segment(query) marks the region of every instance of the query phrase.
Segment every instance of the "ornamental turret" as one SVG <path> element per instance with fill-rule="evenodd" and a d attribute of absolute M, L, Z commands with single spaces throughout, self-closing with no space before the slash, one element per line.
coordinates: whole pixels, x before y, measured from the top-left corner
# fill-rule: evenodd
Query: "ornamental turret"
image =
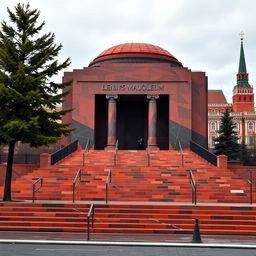
<path fill-rule="evenodd" d="M 239 64 L 237 78 L 237 83 L 233 90 L 233 95 L 232 99 L 233 103 L 233 111 L 236 112 L 250 111 L 254 111 L 254 97 L 253 88 L 249 83 L 248 78 L 249 76 L 246 69 L 246 64 L 243 45 L 243 37 L 244 35 L 242 31 L 240 34 L 241 39 L 240 54 Z"/>

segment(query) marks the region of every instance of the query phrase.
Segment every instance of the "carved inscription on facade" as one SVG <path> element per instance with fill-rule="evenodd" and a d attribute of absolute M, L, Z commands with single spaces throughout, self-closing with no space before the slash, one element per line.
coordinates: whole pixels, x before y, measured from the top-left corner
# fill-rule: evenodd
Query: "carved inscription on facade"
<path fill-rule="evenodd" d="M 164 86 L 163 85 L 151 84 L 118 84 L 112 85 L 114 84 L 106 84 L 102 85 L 102 90 L 105 91 L 138 91 L 136 92 L 143 91 L 150 91 L 148 92 L 157 91 L 162 91 L 164 90 Z"/>

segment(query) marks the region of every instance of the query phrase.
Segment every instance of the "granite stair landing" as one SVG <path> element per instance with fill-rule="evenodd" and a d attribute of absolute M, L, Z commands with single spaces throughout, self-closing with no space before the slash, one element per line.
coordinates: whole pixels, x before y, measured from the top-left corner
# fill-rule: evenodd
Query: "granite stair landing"
<path fill-rule="evenodd" d="M 147 167 L 148 163 L 147 154 L 145 150 L 138 151 L 134 150 L 125 151 L 119 150 L 116 165 L 114 167 L 114 151 L 104 151 L 90 150 L 87 154 L 83 165 L 83 152 L 81 149 L 57 164 L 48 168 L 41 168 L 29 173 L 13 182 L 12 189 L 13 199 L 32 200 L 32 181 L 36 178 L 43 177 L 44 181 L 44 185 L 36 194 L 36 200 L 61 200 L 72 201 L 72 186 L 74 178 L 79 168 L 82 170 L 82 181 L 78 184 L 75 196 L 76 200 L 105 201 L 105 186 L 108 170 L 112 170 L 112 182 L 109 188 L 109 201 L 134 201 L 157 202 L 191 202 L 191 186 L 189 182 L 188 169 L 193 169 L 195 180 L 197 184 L 197 198 L 198 202 L 207 203 L 249 203 L 249 184 L 229 170 L 217 168 L 203 160 L 193 153 L 187 150 L 184 151 L 184 167 L 181 167 L 181 157 L 177 150 L 151 152 L 150 161 L 151 166 Z M 2 195 L 2 187 L 0 193 Z"/>
<path fill-rule="evenodd" d="M 256 208 L 253 207 L 204 205 L 198 206 L 193 206 L 150 204 L 139 205 L 121 203 L 123 204 L 95 204 L 95 218 L 94 227 L 90 232 L 97 233 L 143 233 L 166 234 L 192 234 L 194 226 L 194 219 L 199 219 L 200 223 L 200 230 L 202 234 L 251 235 L 256 235 Z M 76 204 L 67 203 L 63 204 L 59 203 L 37 203 L 33 204 L 17 202 L 7 203 L 0 202 L 0 230 L 23 231 L 73 232 L 87 232 L 87 214 L 89 209 L 89 205 L 80 203 Z"/>

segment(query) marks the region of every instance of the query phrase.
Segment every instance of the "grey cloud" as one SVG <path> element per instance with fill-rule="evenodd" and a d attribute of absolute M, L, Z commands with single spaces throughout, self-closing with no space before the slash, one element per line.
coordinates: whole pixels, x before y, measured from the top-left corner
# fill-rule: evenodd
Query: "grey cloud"
<path fill-rule="evenodd" d="M 128 42 L 145 42 L 155 44 L 168 50 L 186 66 L 193 70 L 200 70 L 205 71 L 209 78 L 209 89 L 223 89 L 230 102 L 232 91 L 235 81 L 238 64 L 240 43 L 238 33 L 243 29 L 245 33 L 245 52 L 248 70 L 250 74 L 250 83 L 255 85 L 256 79 L 255 73 L 256 67 L 255 26 L 254 25 L 256 2 L 248 0 L 216 0 L 212 1 L 198 0 L 107 0 L 53 0 L 32 0 L 30 5 L 41 10 L 41 19 L 46 21 L 45 31 L 55 32 L 57 42 L 63 43 L 63 49 L 60 58 L 72 57 L 72 64 L 70 70 L 84 67 L 105 49 L 117 44 Z M 19 2 L 27 3 L 27 0 L 1 0 L 0 19 L 7 19 L 6 6 L 11 7 Z"/>

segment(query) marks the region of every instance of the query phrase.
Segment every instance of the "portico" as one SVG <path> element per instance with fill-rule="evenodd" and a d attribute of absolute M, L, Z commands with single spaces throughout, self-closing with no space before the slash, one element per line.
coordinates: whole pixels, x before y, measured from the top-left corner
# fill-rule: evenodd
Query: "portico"
<path fill-rule="evenodd" d="M 105 101 L 104 97 L 96 97 L 96 107 L 100 101 L 101 102 L 99 108 L 104 114 L 105 118 L 96 115 L 96 120 L 95 139 L 96 137 L 95 146 L 96 149 L 102 149 L 106 147 L 106 141 L 107 143 L 107 148 L 115 147 L 116 140 L 118 139 L 120 149 L 140 149 L 138 141 L 141 139 L 142 143 L 142 149 L 146 148 L 148 144 L 151 148 L 156 147 L 163 149 L 169 149 L 168 135 L 169 133 L 168 119 L 169 113 L 168 114 L 169 106 L 168 95 L 142 95 L 127 95 L 121 94 L 111 95 L 107 94 L 105 96 L 107 103 L 102 106 L 102 101 Z M 104 134 L 107 134 L 107 139 L 104 138 Z M 158 111 L 158 104 L 160 108 Z"/>

